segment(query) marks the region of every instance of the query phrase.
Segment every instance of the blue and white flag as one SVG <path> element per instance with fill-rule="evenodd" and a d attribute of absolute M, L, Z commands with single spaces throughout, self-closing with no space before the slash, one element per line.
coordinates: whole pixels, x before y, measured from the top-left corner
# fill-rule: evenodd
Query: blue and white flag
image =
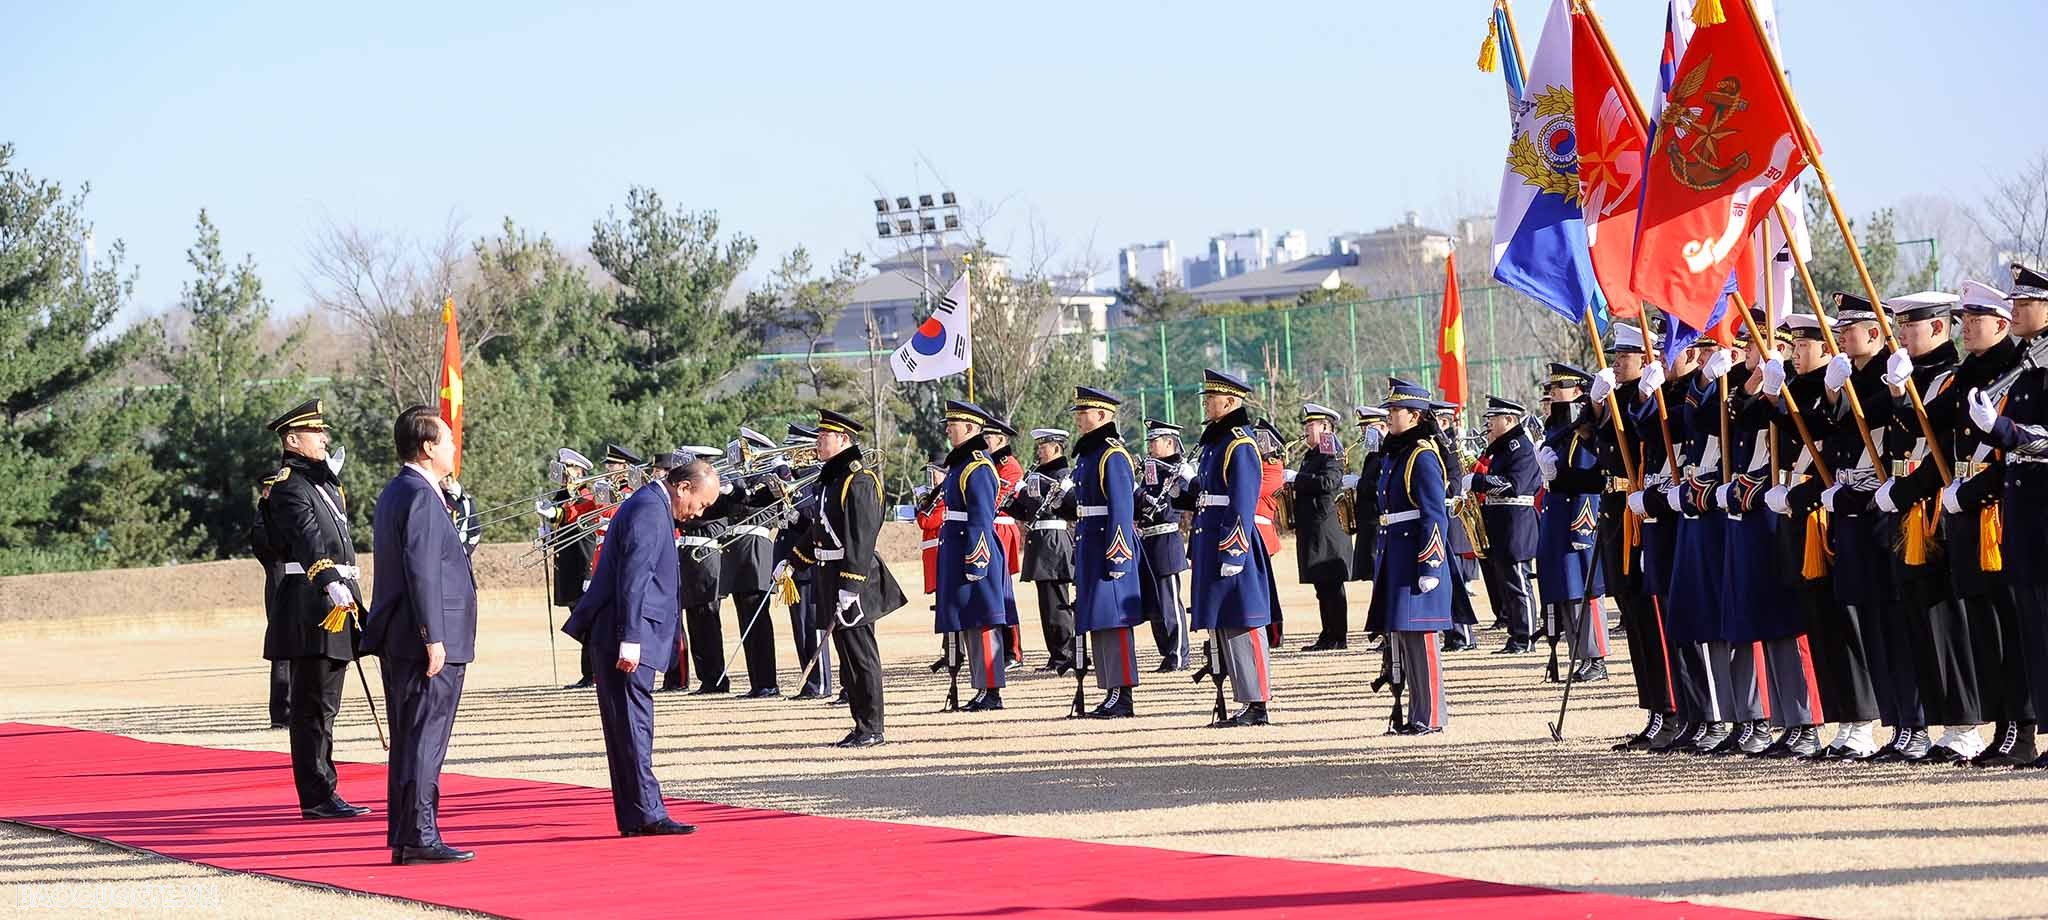
<path fill-rule="evenodd" d="M 1590 308 L 1603 328 L 1606 320 L 1603 300 L 1590 259 L 1578 179 L 1578 149 L 1574 127 L 1571 18 L 1567 0 L 1553 0 L 1539 44 L 1526 69 L 1519 97 L 1512 102 L 1513 131 L 1502 178 L 1493 246 L 1494 278 L 1525 293 L 1569 319 L 1579 323 Z"/>

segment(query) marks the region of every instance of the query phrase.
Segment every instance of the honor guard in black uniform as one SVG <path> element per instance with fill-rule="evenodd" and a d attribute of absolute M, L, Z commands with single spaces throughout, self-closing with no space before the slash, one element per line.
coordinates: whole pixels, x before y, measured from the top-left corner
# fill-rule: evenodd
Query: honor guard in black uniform
<path fill-rule="evenodd" d="M 808 541 L 792 548 L 793 565 L 813 568 L 820 626 L 829 632 L 838 652 L 847 663 L 847 692 L 856 726 L 837 746 L 864 747 L 884 743 L 882 667 L 874 633 L 875 621 L 906 603 L 898 584 L 875 549 L 884 516 L 880 475 L 865 463 L 856 438 L 863 426 L 844 414 L 822 409 L 817 436 L 818 457 L 825 462 L 818 483 L 822 497 L 817 522 Z"/>
<path fill-rule="evenodd" d="M 281 437 L 282 464 L 264 484 L 269 496 L 260 502 L 260 513 L 278 559 L 281 578 L 276 596 L 280 652 L 291 659 L 290 744 L 293 775 L 302 816 L 311 819 L 344 818 L 366 814 L 369 809 L 351 805 L 339 796 L 332 759 L 333 729 L 349 664 L 354 658 L 363 596 L 343 493 L 329 460 L 329 435 L 321 401 L 314 398 L 286 412 L 266 426 Z"/>
<path fill-rule="evenodd" d="M 1155 670 L 1162 673 L 1187 668 L 1190 646 L 1180 587 L 1180 574 L 1188 568 L 1186 544 L 1182 528 L 1183 513 L 1173 505 L 1193 478 L 1193 468 L 1183 460 L 1182 429 L 1160 419 L 1145 419 L 1147 454 L 1136 488 L 1136 521 L 1142 547 L 1140 572 L 1141 606 L 1162 660 Z"/>
<path fill-rule="evenodd" d="M 269 494 L 269 486 L 264 485 L 259 496 L 259 509 L 249 535 L 251 550 L 264 569 L 264 601 L 266 617 L 262 654 L 269 663 L 268 707 L 270 728 L 274 730 L 288 728 L 290 709 L 290 657 L 283 646 L 283 637 L 277 606 L 277 595 L 282 578 L 280 552 L 270 539 L 262 507 Z"/>
<path fill-rule="evenodd" d="M 1387 430 L 1387 411 L 1377 406 L 1358 406 L 1354 408 L 1355 424 L 1359 431 L 1360 472 L 1346 476 L 1346 486 L 1354 492 L 1354 542 L 1351 570 L 1353 580 L 1371 584 L 1376 569 L 1377 519 L 1379 514 L 1377 485 L 1385 460 L 1382 448 Z"/>
<path fill-rule="evenodd" d="M 1323 651 L 1346 648 L 1348 632 L 1348 605 L 1343 584 L 1349 579 L 1352 550 L 1337 514 L 1337 500 L 1344 487 L 1344 451 L 1336 430 L 1341 418 L 1336 410 L 1309 402 L 1302 409 L 1301 422 L 1307 447 L 1297 469 L 1285 472 L 1287 487 L 1293 492 L 1298 576 L 1301 582 L 1313 586 L 1319 606 L 1321 629 L 1315 641 L 1303 647 L 1303 651 Z"/>
<path fill-rule="evenodd" d="M 1536 446 L 1523 424 L 1527 412 L 1520 404 L 1491 396 L 1484 415 L 1490 439 L 1472 474 L 1470 491 L 1482 497 L 1481 518 L 1487 534 L 1487 549 L 1480 565 L 1496 621 L 1506 623 L 1507 643 L 1495 654 L 1518 654 L 1532 651 L 1537 610 L 1530 590 L 1537 545 L 1537 518 L 1534 496 L 1544 483 L 1536 458 Z"/>
<path fill-rule="evenodd" d="M 1073 484 L 1065 451 L 1069 438 L 1067 430 L 1041 427 L 1032 431 L 1037 463 L 1010 501 L 1009 512 L 1024 530 L 1020 578 L 1036 586 L 1042 633 L 1048 652 L 1048 662 L 1037 670 L 1063 674 L 1075 667 L 1074 540 L 1071 528 L 1074 514 Z"/>
<path fill-rule="evenodd" d="M 2035 713 L 2048 712 L 2048 516 L 2038 512 L 2048 504 L 2048 352 L 2048 277 L 2015 263 L 2013 287 L 2009 295 L 2013 331 L 2023 352 L 2019 365 L 1990 384 L 1965 394 L 1971 423 L 2004 457 L 2002 507 L 2012 512 L 2002 518 L 2001 568 L 2018 614 L 2019 657 Z M 2048 768 L 2048 753 L 2022 766 L 2038 769 Z"/>

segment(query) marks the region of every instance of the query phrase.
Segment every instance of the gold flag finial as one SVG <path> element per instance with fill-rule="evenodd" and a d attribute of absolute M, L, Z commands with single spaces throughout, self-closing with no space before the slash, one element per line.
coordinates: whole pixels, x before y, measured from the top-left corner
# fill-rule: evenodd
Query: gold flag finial
<path fill-rule="evenodd" d="M 1726 16 L 1722 6 L 1721 0 L 1696 0 L 1692 13 L 1692 21 L 1697 26 L 1709 26 L 1721 24 L 1726 21 Z"/>

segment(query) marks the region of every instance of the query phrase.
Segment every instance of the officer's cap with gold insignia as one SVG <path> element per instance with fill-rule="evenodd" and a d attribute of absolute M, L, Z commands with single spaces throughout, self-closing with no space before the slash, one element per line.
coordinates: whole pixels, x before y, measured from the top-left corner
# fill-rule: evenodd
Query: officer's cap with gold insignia
<path fill-rule="evenodd" d="M 986 427 L 992 426 L 992 415 L 975 403 L 962 400 L 948 400 L 945 405 L 944 420 L 950 422 L 961 422 Z"/>
<path fill-rule="evenodd" d="M 864 428 L 860 423 L 849 416 L 831 409 L 821 409 L 817 428 L 819 432 L 829 431 L 854 436 L 863 432 Z"/>
<path fill-rule="evenodd" d="M 1972 280 L 1966 280 L 1962 282 L 1957 311 L 1967 315 L 1991 315 L 2011 320 L 2011 310 L 2006 295 L 1990 285 Z"/>
<path fill-rule="evenodd" d="M 2048 300 L 2048 277 L 2041 274 L 2015 261 L 2011 266 L 2013 286 L 2007 298 L 2014 301 L 2026 300 L 2035 301 Z"/>
<path fill-rule="evenodd" d="M 987 427 L 992 431 L 1006 437 L 1014 439 L 1018 436 L 1019 432 L 1008 420 L 990 413 L 988 417 Z"/>
<path fill-rule="evenodd" d="M 1432 407 L 1429 391 L 1417 384 L 1398 378 L 1389 377 L 1388 380 L 1389 394 L 1380 406 L 1385 409 L 1401 408 L 1422 411 L 1430 411 Z"/>
<path fill-rule="evenodd" d="M 1549 375 L 1545 383 L 1545 388 L 1562 387 L 1572 387 L 1583 388 L 1591 384 L 1592 375 L 1577 366 L 1563 362 L 1554 362 L 1549 365 Z"/>
<path fill-rule="evenodd" d="M 557 460 L 563 467 L 573 467 L 587 471 L 591 470 L 593 466 L 590 460 L 579 452 L 569 448 L 565 447 L 558 450 Z"/>
<path fill-rule="evenodd" d="M 1877 309 L 1865 298 L 1843 292 L 1835 292 L 1833 296 L 1836 306 L 1836 313 L 1833 326 L 1838 331 L 1859 323 L 1870 322 L 1874 323 L 1878 321 Z"/>
<path fill-rule="evenodd" d="M 1034 428 L 1031 433 L 1035 443 L 1049 443 L 1066 444 L 1069 439 L 1069 432 L 1063 429 L 1055 428 Z"/>
<path fill-rule="evenodd" d="M 1385 421 L 1387 417 L 1387 411 L 1379 406 L 1360 405 L 1353 408 L 1356 422 L 1360 427 L 1370 424 Z"/>
<path fill-rule="evenodd" d="M 1924 321 L 1948 317 L 1960 299 L 1958 295 L 1939 291 L 1925 291 L 1887 299 L 1884 303 L 1885 308 L 1893 313 L 1900 322 Z"/>
<path fill-rule="evenodd" d="M 1147 439 L 1166 437 L 1180 437 L 1183 431 L 1181 427 L 1164 420 L 1153 418 L 1145 418 L 1144 422 Z"/>
<path fill-rule="evenodd" d="M 1305 403 L 1303 407 L 1300 421 L 1304 424 L 1313 420 L 1322 420 L 1334 425 L 1342 418 L 1337 410 L 1319 404 L 1311 403 Z"/>
<path fill-rule="evenodd" d="M 1241 399 L 1249 396 L 1253 390 L 1250 384 L 1242 378 L 1224 371 L 1208 367 L 1204 372 L 1204 380 L 1201 391 L 1203 396 L 1218 395 L 1237 397 Z"/>
<path fill-rule="evenodd" d="M 1502 416 L 1519 417 L 1527 414 L 1526 408 L 1520 404 L 1494 396 L 1488 396 L 1487 406 L 1484 412 L 1485 417 L 1498 417 Z"/>
<path fill-rule="evenodd" d="M 1094 387 L 1076 385 L 1073 400 L 1068 410 L 1072 412 L 1084 409 L 1094 409 L 1115 412 L 1120 408 L 1122 400 L 1110 392 Z"/>
<path fill-rule="evenodd" d="M 1820 341 L 1824 340 L 1821 330 L 1819 318 L 1810 313 L 1799 312 L 1787 314 L 1780 320 L 1779 329 L 1781 334 L 1793 340 L 1805 340 Z"/>
<path fill-rule="evenodd" d="M 324 431 L 329 427 L 324 417 L 323 403 L 322 399 L 314 398 L 294 407 L 270 422 L 266 427 L 269 431 L 282 435 L 295 430 L 309 430 Z"/>
<path fill-rule="evenodd" d="M 629 450 L 615 443 L 608 444 L 602 462 L 611 463 L 619 463 L 634 466 L 644 465 L 644 461 L 641 457 Z"/>
<path fill-rule="evenodd" d="M 784 445 L 795 445 L 815 442 L 818 432 L 816 428 L 796 423 L 789 423 L 786 427 L 786 432 L 784 440 Z"/>

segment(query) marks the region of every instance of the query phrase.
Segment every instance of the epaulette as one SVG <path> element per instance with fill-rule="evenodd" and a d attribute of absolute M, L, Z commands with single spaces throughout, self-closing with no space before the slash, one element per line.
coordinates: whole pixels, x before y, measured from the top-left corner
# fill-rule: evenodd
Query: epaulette
<path fill-rule="evenodd" d="M 288 479 L 291 473 L 291 469 L 288 465 L 280 468 L 274 475 L 264 480 L 263 484 L 267 486 L 272 486 Z"/>
<path fill-rule="evenodd" d="M 859 472 L 864 467 L 861 461 L 856 459 L 850 462 L 848 468 L 849 475 Z"/>
<path fill-rule="evenodd" d="M 1109 447 L 1122 447 L 1123 445 L 1121 438 L 1112 436 L 1112 437 L 1105 438 L 1105 444 Z"/>
<path fill-rule="evenodd" d="M 1232 429 L 1233 437 L 1251 439 L 1252 435 L 1251 429 L 1247 426 L 1236 426 Z"/>

